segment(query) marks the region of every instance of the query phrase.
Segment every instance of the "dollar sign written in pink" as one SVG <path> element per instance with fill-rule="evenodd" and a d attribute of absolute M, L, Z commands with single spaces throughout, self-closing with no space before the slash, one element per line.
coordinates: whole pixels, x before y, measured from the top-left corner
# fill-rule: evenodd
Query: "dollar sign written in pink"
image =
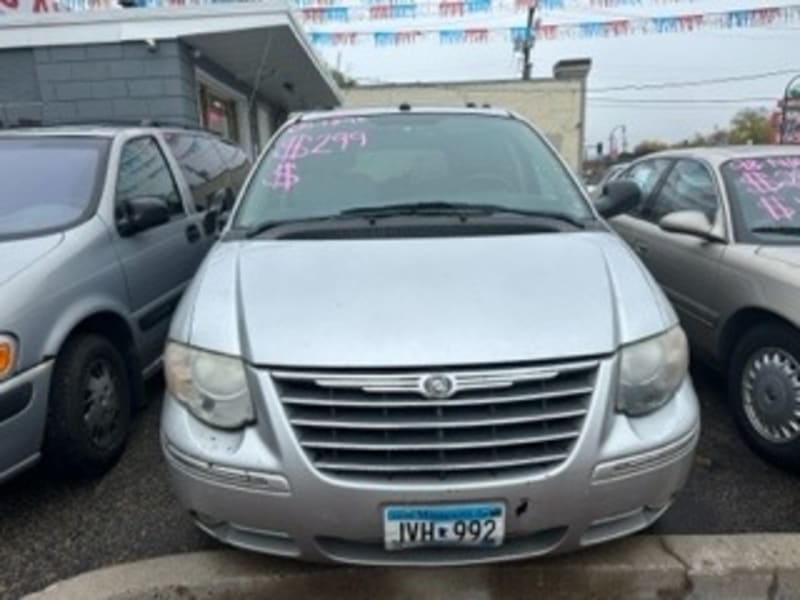
<path fill-rule="evenodd" d="M 270 182 L 268 184 L 270 188 L 289 192 L 300 180 L 296 172 L 296 164 L 292 162 L 280 162 L 275 168 L 272 173 Z"/>
<path fill-rule="evenodd" d="M 293 161 L 306 157 L 309 153 L 309 150 L 306 146 L 306 142 L 311 141 L 311 137 L 304 134 L 298 134 L 300 135 L 289 136 L 283 144 L 281 148 L 281 156 L 284 160 Z"/>

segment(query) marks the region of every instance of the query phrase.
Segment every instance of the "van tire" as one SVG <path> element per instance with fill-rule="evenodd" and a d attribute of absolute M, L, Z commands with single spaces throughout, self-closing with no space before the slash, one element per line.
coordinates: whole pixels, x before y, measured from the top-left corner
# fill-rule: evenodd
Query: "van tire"
<path fill-rule="evenodd" d="M 115 465 L 124 450 L 130 428 L 131 416 L 131 389 L 128 372 L 121 353 L 107 338 L 94 334 L 78 334 L 68 340 L 56 359 L 52 379 L 43 451 L 45 461 L 56 474 L 72 477 L 92 477 L 101 475 Z"/>
<path fill-rule="evenodd" d="M 734 349 L 729 362 L 728 377 L 728 398 L 738 427 L 749 446 L 767 461 L 792 471 L 800 472 L 800 434 L 782 441 L 770 439 L 770 431 L 763 431 L 764 426 L 772 429 L 772 436 L 784 434 L 774 425 L 781 422 L 784 417 L 798 408 L 797 383 L 800 372 L 800 331 L 779 323 L 768 323 L 751 329 L 739 341 Z M 745 388 L 746 377 L 752 390 L 748 395 Z M 786 424 L 784 430 L 791 432 L 794 428 Z M 756 423 L 763 424 L 760 431 Z"/>

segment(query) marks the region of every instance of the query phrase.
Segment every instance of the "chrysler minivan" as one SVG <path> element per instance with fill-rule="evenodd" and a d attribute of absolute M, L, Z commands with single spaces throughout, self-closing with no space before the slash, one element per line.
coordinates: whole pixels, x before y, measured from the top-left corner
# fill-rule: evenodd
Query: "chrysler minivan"
<path fill-rule="evenodd" d="M 672 308 L 639 260 L 594 210 L 579 182 L 535 128 L 509 112 L 491 109 L 417 109 L 404 105 L 399 108 L 296 115 L 278 132 L 251 173 L 220 241 L 212 250 L 175 312 L 164 357 L 167 388 L 162 417 L 162 444 L 177 497 L 202 530 L 231 545 L 284 556 L 362 564 L 460 564 L 535 556 L 588 546 L 646 528 L 668 509 L 688 476 L 699 429 L 698 403 L 687 371 L 687 341 Z M 638 202 L 640 190 L 630 182 L 612 182 L 598 203 L 604 216 L 616 215 Z"/>

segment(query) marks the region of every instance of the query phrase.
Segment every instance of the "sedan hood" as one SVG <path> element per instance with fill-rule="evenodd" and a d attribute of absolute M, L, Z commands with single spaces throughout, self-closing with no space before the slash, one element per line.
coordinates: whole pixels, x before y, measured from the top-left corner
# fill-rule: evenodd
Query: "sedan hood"
<path fill-rule="evenodd" d="M 756 254 L 763 258 L 780 262 L 793 267 L 800 267 L 800 245 L 796 246 L 762 246 L 757 249 Z"/>
<path fill-rule="evenodd" d="M 213 251 L 186 297 L 174 321 L 172 335 L 196 346 L 243 356 L 254 364 L 317 367 L 396 367 L 422 365 L 454 365 L 530 361 L 609 354 L 622 343 L 653 335 L 676 321 L 674 313 L 639 262 L 615 235 L 603 232 L 461 238 L 324 241 L 254 241 L 221 243 Z"/>
<path fill-rule="evenodd" d="M 16 275 L 26 269 L 38 260 L 53 250 L 60 244 L 64 237 L 62 233 L 30 238 L 6 240 L 0 240 L 0 254 L 3 258 L 0 262 L 0 285 L 7 283 Z"/>

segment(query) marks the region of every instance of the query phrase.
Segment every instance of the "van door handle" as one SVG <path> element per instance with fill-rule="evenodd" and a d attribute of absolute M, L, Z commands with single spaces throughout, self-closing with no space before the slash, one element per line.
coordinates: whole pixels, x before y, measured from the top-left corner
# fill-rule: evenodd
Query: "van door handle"
<path fill-rule="evenodd" d="M 643 256 L 647 254 L 649 250 L 648 245 L 643 242 L 637 241 L 633 243 L 634 250 L 639 254 Z"/>
<path fill-rule="evenodd" d="M 201 234 L 200 230 L 196 224 L 192 224 L 186 227 L 186 236 L 187 240 L 191 243 L 197 242 L 201 238 Z"/>

